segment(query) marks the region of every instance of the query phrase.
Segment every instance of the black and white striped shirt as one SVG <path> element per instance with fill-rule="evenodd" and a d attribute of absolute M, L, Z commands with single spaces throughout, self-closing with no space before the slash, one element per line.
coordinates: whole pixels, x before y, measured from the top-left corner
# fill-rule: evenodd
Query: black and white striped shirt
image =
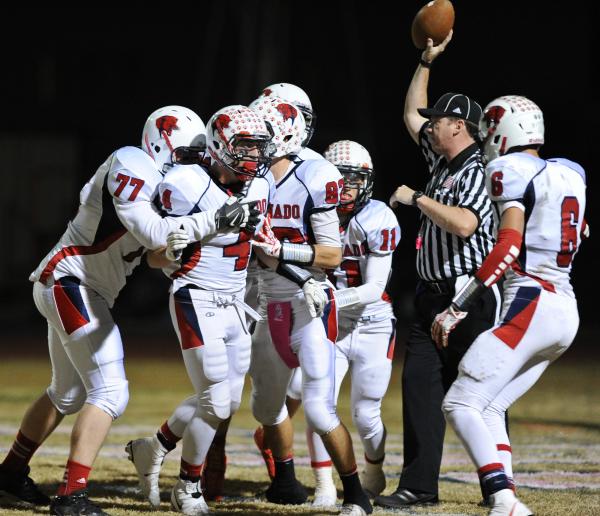
<path fill-rule="evenodd" d="M 444 205 L 456 206 L 468 209 L 474 213 L 478 219 L 478 227 L 471 237 L 463 239 L 446 231 L 435 224 L 422 213 L 418 239 L 416 264 L 419 277 L 424 280 L 433 281 L 451 278 L 475 272 L 494 245 L 496 230 L 496 220 L 493 206 L 487 194 L 485 186 L 485 168 L 480 151 L 475 143 L 462 151 L 448 163 L 446 159 L 433 151 L 429 134 L 426 130 L 429 123 L 425 123 L 419 132 L 419 143 L 428 165 L 431 176 L 425 190 L 425 195 Z"/>

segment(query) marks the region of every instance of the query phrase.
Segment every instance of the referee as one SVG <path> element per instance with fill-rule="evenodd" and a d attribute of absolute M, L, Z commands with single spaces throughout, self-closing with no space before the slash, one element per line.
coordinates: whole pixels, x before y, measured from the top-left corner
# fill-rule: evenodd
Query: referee
<path fill-rule="evenodd" d="M 478 268 L 494 244 L 495 225 L 492 205 L 486 193 L 483 161 L 476 139 L 481 107 L 466 95 L 451 93 L 444 94 L 431 109 L 427 109 L 427 91 L 431 62 L 442 52 L 451 37 L 451 33 L 442 44 L 433 48 L 431 39 L 422 55 L 406 96 L 404 118 L 407 129 L 424 154 L 430 173 L 429 181 L 424 191 L 416 191 L 405 185 L 398 188 L 390 200 L 392 208 L 400 203 L 413 206 L 420 211 L 420 225 L 416 245 L 418 282 L 415 299 L 415 317 L 410 326 L 402 380 L 404 440 L 404 464 L 398 488 L 391 496 L 380 496 L 375 499 L 376 505 L 393 508 L 438 502 L 438 482 L 443 446 L 445 423 L 441 408 L 443 397 L 457 376 L 458 363 L 476 337 L 495 323 L 500 299 L 498 291 L 491 288 L 450 336 L 448 347 L 438 350 L 430 334 L 433 317 L 447 307 L 455 294 Z"/>

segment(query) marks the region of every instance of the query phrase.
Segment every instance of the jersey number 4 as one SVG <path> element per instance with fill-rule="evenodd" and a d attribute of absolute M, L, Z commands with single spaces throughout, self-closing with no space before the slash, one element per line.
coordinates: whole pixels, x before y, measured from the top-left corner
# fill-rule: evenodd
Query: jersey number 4
<path fill-rule="evenodd" d="M 237 242 L 223 247 L 223 257 L 236 257 L 234 268 L 235 271 L 245 270 L 247 268 L 251 251 L 251 243 L 248 241 L 253 237 L 249 233 L 241 231 Z"/>
<path fill-rule="evenodd" d="M 115 189 L 114 196 L 120 198 L 121 194 L 125 188 L 128 184 L 133 187 L 128 199 L 130 201 L 134 201 L 142 188 L 144 184 L 144 180 L 137 178 L 128 176 L 119 172 L 116 176 L 116 180 L 121 184 Z"/>
<path fill-rule="evenodd" d="M 578 246 L 578 239 L 577 224 L 579 220 L 579 204 L 576 197 L 569 196 L 564 198 L 561 207 L 561 248 L 557 255 L 557 265 L 561 267 L 568 267 L 570 266 Z"/>

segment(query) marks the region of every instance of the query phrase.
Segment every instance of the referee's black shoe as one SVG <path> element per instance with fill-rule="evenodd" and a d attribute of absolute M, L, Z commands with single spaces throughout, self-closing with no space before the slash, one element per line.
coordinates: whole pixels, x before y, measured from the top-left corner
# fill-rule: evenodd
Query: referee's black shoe
<path fill-rule="evenodd" d="M 395 492 L 388 496 L 377 496 L 374 500 L 375 505 L 388 508 L 401 508 L 414 505 L 430 505 L 439 503 L 438 495 L 430 493 L 418 492 L 403 488 L 398 488 Z"/>
<path fill-rule="evenodd" d="M 19 502 L 25 502 L 28 504 L 40 506 L 46 506 L 50 504 L 50 498 L 40 490 L 33 480 L 29 476 L 30 469 L 29 466 L 21 473 L 15 473 L 0 465 L 0 499 L 5 495 Z"/>

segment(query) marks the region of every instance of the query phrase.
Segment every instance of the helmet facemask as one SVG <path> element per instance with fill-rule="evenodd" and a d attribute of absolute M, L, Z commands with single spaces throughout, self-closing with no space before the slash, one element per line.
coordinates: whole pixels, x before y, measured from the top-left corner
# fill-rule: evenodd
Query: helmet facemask
<path fill-rule="evenodd" d="M 368 169 L 355 167 L 337 167 L 344 180 L 344 187 L 343 187 L 339 205 L 337 209 L 339 214 L 343 214 L 358 213 L 371 198 L 373 190 L 373 180 L 374 173 L 372 169 Z M 354 200 L 344 201 L 343 198 L 345 191 L 357 188 L 357 194 Z"/>
<path fill-rule="evenodd" d="M 304 117 L 306 125 L 305 134 L 304 138 L 302 142 L 302 147 L 306 147 L 309 143 L 315 131 L 316 127 L 316 114 L 308 107 L 300 104 L 296 104 L 296 106 L 302 113 Z"/>
<path fill-rule="evenodd" d="M 263 135 L 244 135 L 236 134 L 224 145 L 218 141 L 213 142 L 216 148 L 221 151 L 216 155 L 211 153 L 213 158 L 221 165 L 232 172 L 242 181 L 247 181 L 254 177 L 264 177 L 269 170 L 271 162 L 272 145 L 270 137 Z M 222 145 L 222 149 L 218 148 Z"/>
<path fill-rule="evenodd" d="M 264 177 L 269 169 L 274 148 L 271 136 L 262 118 L 249 108 L 241 105 L 237 105 L 224 108 L 215 113 L 208 123 L 208 140 L 207 147 L 209 155 L 217 164 L 234 173 L 239 181 L 247 181 L 255 177 Z"/>

